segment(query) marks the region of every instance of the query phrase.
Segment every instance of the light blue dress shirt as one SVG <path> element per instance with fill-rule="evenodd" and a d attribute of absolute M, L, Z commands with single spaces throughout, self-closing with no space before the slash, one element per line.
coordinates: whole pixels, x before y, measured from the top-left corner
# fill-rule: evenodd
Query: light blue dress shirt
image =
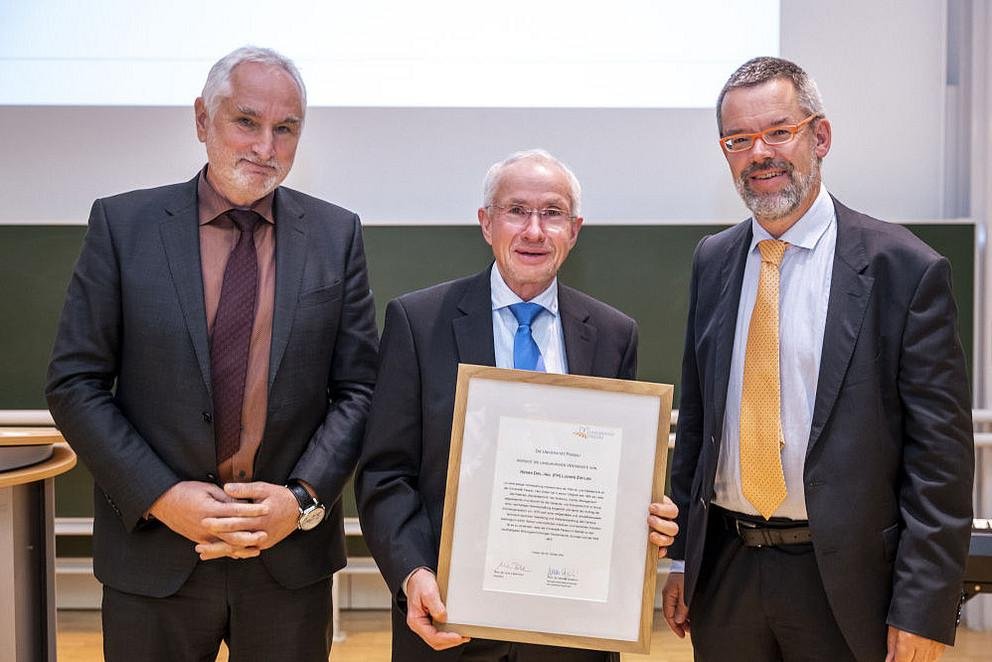
<path fill-rule="evenodd" d="M 546 309 L 535 317 L 531 325 L 532 334 L 541 353 L 544 370 L 549 373 L 566 374 L 567 370 L 563 331 L 559 316 L 557 279 L 555 278 L 548 288 L 530 301 L 541 305 Z M 498 266 L 494 264 L 491 270 L 491 292 L 492 312 L 496 366 L 500 368 L 514 368 L 513 343 L 518 323 L 509 306 L 524 301 L 510 289 L 501 276 Z M 410 578 L 419 568 L 415 568 L 402 582 L 402 592 L 407 595 L 407 584 Z"/>
<path fill-rule="evenodd" d="M 532 334 L 541 354 L 544 370 L 549 373 L 566 374 L 567 370 L 563 332 L 559 314 L 557 279 L 555 278 L 549 287 L 530 301 L 541 305 L 545 310 L 538 314 L 531 324 Z M 510 289 L 503 279 L 499 271 L 498 266 L 494 264 L 491 273 L 491 295 L 496 366 L 502 368 L 514 368 L 513 343 L 518 323 L 509 306 L 524 301 Z"/>

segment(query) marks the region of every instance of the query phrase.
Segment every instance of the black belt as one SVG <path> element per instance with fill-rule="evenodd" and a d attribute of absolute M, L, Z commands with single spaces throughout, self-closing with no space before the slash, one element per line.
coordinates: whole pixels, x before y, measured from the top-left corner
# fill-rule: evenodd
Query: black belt
<path fill-rule="evenodd" d="M 758 521 L 754 518 L 713 506 L 716 511 L 723 517 L 728 530 L 733 531 L 743 542 L 746 547 L 759 547 L 804 544 L 812 543 L 812 537 L 809 526 L 804 522 L 768 522 Z"/>

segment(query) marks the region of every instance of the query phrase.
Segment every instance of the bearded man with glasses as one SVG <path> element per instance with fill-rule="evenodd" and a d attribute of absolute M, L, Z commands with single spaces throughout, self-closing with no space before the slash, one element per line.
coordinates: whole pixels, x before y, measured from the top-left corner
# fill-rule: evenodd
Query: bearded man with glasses
<path fill-rule="evenodd" d="M 727 81 L 717 103 L 719 142 L 738 190 L 753 218 L 701 241 L 695 250 L 671 486 L 679 514 L 680 535 L 672 548 L 673 570 L 663 591 L 665 619 L 679 637 L 690 631 L 697 660 L 932 661 L 954 640 L 972 515 L 973 446 L 970 397 L 947 261 L 905 229 L 851 210 L 829 195 L 821 180 L 821 162 L 830 150 L 832 130 L 814 81 L 795 63 L 764 56 L 745 63 Z"/>
<path fill-rule="evenodd" d="M 460 363 L 628 379 L 635 377 L 638 328 L 633 320 L 619 311 L 557 281 L 557 273 L 577 241 L 583 220 L 580 214 L 581 192 L 578 180 L 563 163 L 542 149 L 516 153 L 492 166 L 484 181 L 483 204 L 477 214 L 484 239 L 492 246 L 495 262 L 480 273 L 402 296 L 388 304 L 381 344 L 379 377 L 355 482 L 363 535 L 393 595 L 392 654 L 393 661 L 456 660 L 538 662 L 594 662 L 620 659 L 616 653 L 466 638 L 434 627 L 446 618 L 436 579 L 457 368 Z M 674 505 L 667 500 L 649 505 L 649 539 L 663 554 L 676 533 Z"/>

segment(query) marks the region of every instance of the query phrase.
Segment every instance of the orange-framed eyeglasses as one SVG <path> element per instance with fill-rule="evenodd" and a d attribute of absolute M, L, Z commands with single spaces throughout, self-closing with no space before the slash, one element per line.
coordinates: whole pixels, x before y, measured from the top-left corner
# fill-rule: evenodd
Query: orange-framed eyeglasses
<path fill-rule="evenodd" d="M 803 127 L 821 115 L 814 113 L 796 124 L 774 126 L 759 132 L 733 134 L 720 138 L 720 144 L 727 153 L 734 153 L 746 151 L 752 148 L 755 141 L 759 138 L 767 145 L 778 145 L 790 142 Z"/>

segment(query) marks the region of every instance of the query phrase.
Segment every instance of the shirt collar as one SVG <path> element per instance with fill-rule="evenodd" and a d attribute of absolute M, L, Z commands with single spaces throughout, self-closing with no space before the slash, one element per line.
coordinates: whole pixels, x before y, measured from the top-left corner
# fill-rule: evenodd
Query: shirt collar
<path fill-rule="evenodd" d="M 212 186 L 206 176 L 208 164 L 200 172 L 197 185 L 198 207 L 198 217 L 199 225 L 204 225 L 213 221 L 229 210 L 239 208 L 228 200 Z M 273 210 L 274 190 L 251 205 L 250 209 L 258 213 L 263 219 L 271 224 L 275 223 Z"/>
<path fill-rule="evenodd" d="M 793 246 L 810 250 L 814 250 L 817 244 L 831 224 L 835 222 L 836 214 L 832 200 L 826 188 L 821 182 L 819 193 L 811 206 L 803 216 L 778 239 L 786 242 Z M 750 250 L 753 251 L 759 241 L 774 238 L 752 217 L 752 239 Z"/>
<path fill-rule="evenodd" d="M 498 310 L 523 301 L 518 295 L 511 290 L 504 280 L 497 265 L 493 264 L 490 277 L 492 310 Z M 558 316 L 558 297 L 557 278 L 555 277 L 546 289 L 529 301 L 539 304 L 554 316 Z"/>

